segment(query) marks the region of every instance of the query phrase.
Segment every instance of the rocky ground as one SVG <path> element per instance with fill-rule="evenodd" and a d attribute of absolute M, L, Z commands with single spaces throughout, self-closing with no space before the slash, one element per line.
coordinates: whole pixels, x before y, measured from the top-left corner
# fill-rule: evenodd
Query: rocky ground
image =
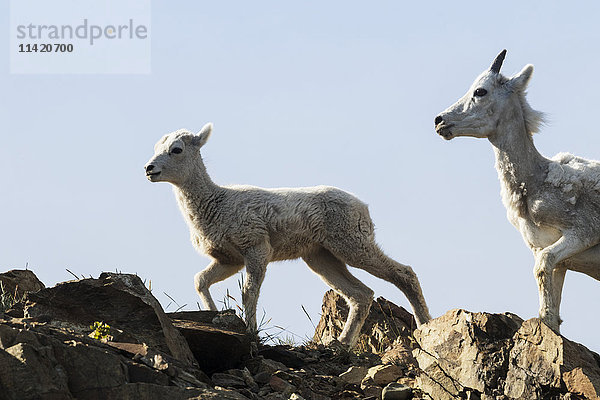
<path fill-rule="evenodd" d="M 11 298 L 21 300 L 5 311 L 0 319 L 0 399 L 340 399 L 598 399 L 600 391 L 600 356 L 582 346 L 554 333 L 536 319 L 525 321 L 513 314 L 492 314 L 453 310 L 416 330 L 414 319 L 408 311 L 382 298 L 375 300 L 356 347 L 349 352 L 335 341 L 345 321 L 347 309 L 342 299 L 332 291 L 324 295 L 322 315 L 311 343 L 299 347 L 254 345 L 244 333 L 246 327 L 233 311 L 190 311 L 167 314 L 136 275 L 103 273 L 100 277 L 66 282 L 47 289 L 31 271 L 14 270 L 0 275 L 3 286 L 2 305 L 12 303 Z"/>

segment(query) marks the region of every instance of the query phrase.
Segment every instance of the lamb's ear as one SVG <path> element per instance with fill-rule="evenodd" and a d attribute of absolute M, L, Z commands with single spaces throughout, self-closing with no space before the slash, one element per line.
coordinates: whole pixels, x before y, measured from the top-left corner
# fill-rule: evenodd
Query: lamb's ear
<path fill-rule="evenodd" d="M 210 136 L 212 131 L 213 125 L 212 123 L 209 123 L 205 124 L 197 135 L 195 135 L 192 141 L 192 144 L 201 147 L 206 143 Z"/>
<path fill-rule="evenodd" d="M 532 76 L 534 68 L 532 64 L 528 64 L 517 74 L 510 78 L 508 83 L 514 91 L 521 91 L 525 90 Z"/>

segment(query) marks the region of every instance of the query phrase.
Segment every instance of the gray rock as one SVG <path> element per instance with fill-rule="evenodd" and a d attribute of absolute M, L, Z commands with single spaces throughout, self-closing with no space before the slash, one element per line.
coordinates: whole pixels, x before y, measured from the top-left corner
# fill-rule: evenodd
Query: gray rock
<path fill-rule="evenodd" d="M 247 385 L 243 378 L 229 374 L 223 373 L 215 373 L 210 377 L 215 386 L 218 386 L 226 388 L 243 388 L 247 386 Z"/>
<path fill-rule="evenodd" d="M 256 383 L 261 384 L 261 385 L 264 384 L 268 383 L 272 375 L 272 373 L 265 371 L 261 371 L 253 377 Z"/>
<path fill-rule="evenodd" d="M 254 391 L 258 391 L 258 385 L 246 367 L 243 369 L 234 369 L 225 371 L 228 375 L 233 375 L 243 380 L 247 387 Z"/>
<path fill-rule="evenodd" d="M 268 372 L 266 373 L 272 374 L 278 371 L 287 371 L 289 368 L 280 362 L 268 359 L 263 359 L 260 365 L 257 373 L 264 372 Z"/>

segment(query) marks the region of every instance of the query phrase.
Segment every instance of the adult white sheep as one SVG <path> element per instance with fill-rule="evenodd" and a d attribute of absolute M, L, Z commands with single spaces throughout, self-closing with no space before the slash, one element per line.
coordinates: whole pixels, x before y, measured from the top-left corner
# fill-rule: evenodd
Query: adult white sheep
<path fill-rule="evenodd" d="M 533 65 L 527 65 L 515 76 L 507 78 L 499 73 L 507 50 L 503 50 L 496 58 L 489 69 L 482 73 L 463 97 L 435 118 L 436 132 L 447 140 L 460 136 L 469 136 L 489 139 L 494 149 L 496 157 L 496 167 L 501 184 L 501 195 L 510 221 L 520 232 L 535 256 L 534 274 L 538 285 L 540 304 L 539 315 L 543 322 L 558 333 L 560 324 L 559 309 L 566 270 L 579 271 L 600 281 L 600 162 L 587 160 L 565 153 L 560 153 L 552 159 L 545 158 L 535 148 L 532 136 L 539 128 L 543 115 L 529 106 L 525 96 L 526 89 L 533 72 Z"/>
<path fill-rule="evenodd" d="M 208 267 L 195 276 L 195 287 L 207 309 L 217 310 L 209 291 L 210 286 L 235 274 L 246 265 L 246 278 L 242 290 L 242 300 L 249 332 L 256 332 L 256 309 L 259 292 L 269 262 L 302 258 L 315 273 L 345 298 L 349 306 L 349 316 L 338 341 L 350 347 L 355 344 L 372 302 L 373 291 L 348 272 L 346 264 L 362 269 L 397 286 L 407 297 L 414 311 L 418 326 L 431 318 L 417 277 L 410 267 L 399 263 L 386 256 L 375 242 L 373 225 L 366 205 L 354 196 L 337 188 L 322 186 L 303 188 L 264 189 L 250 186 L 220 186 L 214 183 L 208 175 L 199 150 L 207 142 L 212 130 L 212 124 L 208 123 L 196 135 L 184 129 L 166 135 L 155 144 L 155 154 L 145 167 L 147 178 L 153 182 L 165 181 L 174 185 L 174 192 L 181 211 L 189 227 L 194 246 L 213 260 Z M 281 282 L 291 286 L 293 282 Z"/>

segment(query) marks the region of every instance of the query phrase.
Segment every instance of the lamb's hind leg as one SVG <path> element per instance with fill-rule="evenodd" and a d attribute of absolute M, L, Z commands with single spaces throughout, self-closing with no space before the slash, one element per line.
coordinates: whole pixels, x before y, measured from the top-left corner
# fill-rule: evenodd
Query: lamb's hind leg
<path fill-rule="evenodd" d="M 367 244 L 363 244 L 346 248 L 343 252 L 345 254 L 337 254 L 343 261 L 356 268 L 362 269 L 379 278 L 387 281 L 393 284 L 401 290 L 407 298 L 413 310 L 415 317 L 418 326 L 431 320 L 431 317 L 418 279 L 411 267 L 397 262 L 386 255 L 382 251 L 374 241 Z"/>
<path fill-rule="evenodd" d="M 195 287 L 206 309 L 216 311 L 217 307 L 210 294 L 209 289 L 212 284 L 224 280 L 233 275 L 242 269 L 244 265 L 227 265 L 221 264 L 216 261 L 211 262 L 204 270 L 197 273 L 194 278 Z"/>
<path fill-rule="evenodd" d="M 304 257 L 303 258 L 310 268 L 329 286 L 344 297 L 349 307 L 348 317 L 344 327 L 338 339 L 341 343 L 351 347 L 355 345 L 360 333 L 360 331 L 369 312 L 373 298 L 373 291 L 352 275 L 349 272 L 345 264 L 334 256 L 327 250 L 323 248 L 319 248 Z"/>

